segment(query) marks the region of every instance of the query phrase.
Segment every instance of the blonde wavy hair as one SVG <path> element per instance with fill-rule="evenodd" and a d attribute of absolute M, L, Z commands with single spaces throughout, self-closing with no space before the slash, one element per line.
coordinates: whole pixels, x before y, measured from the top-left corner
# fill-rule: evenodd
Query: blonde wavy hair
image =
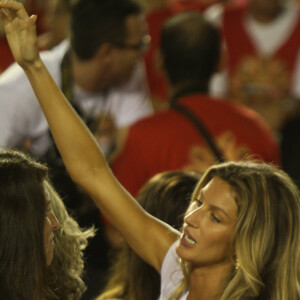
<path fill-rule="evenodd" d="M 54 232 L 55 238 L 55 248 L 52 262 L 47 271 L 47 281 L 46 300 L 76 300 L 81 298 L 81 296 L 86 289 L 86 287 L 82 279 L 84 266 L 83 251 L 86 247 L 88 243 L 88 238 L 94 237 L 95 233 L 94 228 L 84 229 L 80 228 L 77 222 L 69 215 L 61 198 L 49 183 L 45 181 L 45 185 L 50 195 L 51 201 L 51 207 L 60 224 L 60 228 Z"/>
<path fill-rule="evenodd" d="M 248 300 L 252 299 L 275 300 L 300 300 L 300 287 L 299 283 L 300 275 L 299 255 L 300 251 L 300 201 L 299 190 L 286 173 L 274 167 L 264 163 L 248 162 L 230 162 L 211 167 L 206 171 L 192 196 L 192 202 L 203 187 L 214 177 L 219 177 L 228 183 L 236 192 L 236 201 L 238 208 L 238 216 L 232 236 L 231 248 L 235 254 L 232 258 L 233 266 L 238 262 L 237 268 L 233 267 L 224 285 L 223 291 L 220 300 Z M 184 280 L 176 289 L 170 299 L 179 299 L 183 292 L 188 289 L 189 281 L 189 265 L 182 261 L 182 267 L 184 275 Z"/>

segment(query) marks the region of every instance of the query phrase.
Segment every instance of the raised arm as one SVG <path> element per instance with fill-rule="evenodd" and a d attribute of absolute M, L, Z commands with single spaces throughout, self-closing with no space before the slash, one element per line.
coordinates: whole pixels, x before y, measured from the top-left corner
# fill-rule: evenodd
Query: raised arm
<path fill-rule="evenodd" d="M 55 141 L 67 168 L 73 180 L 83 188 L 94 200 L 97 205 L 110 221 L 122 234 L 126 240 L 139 255 L 159 271 L 164 257 L 168 249 L 178 236 L 177 232 L 167 225 L 148 215 L 119 183 L 113 175 L 97 143 L 85 125 L 78 116 L 56 85 L 40 58 L 37 48 L 37 39 L 35 27 L 36 16 L 29 17 L 21 4 L 13 1 L 0 1 L 0 13 L 1 19 L 5 26 L 6 35 L 11 49 L 16 61 L 24 70 L 40 103 L 48 122 Z"/>

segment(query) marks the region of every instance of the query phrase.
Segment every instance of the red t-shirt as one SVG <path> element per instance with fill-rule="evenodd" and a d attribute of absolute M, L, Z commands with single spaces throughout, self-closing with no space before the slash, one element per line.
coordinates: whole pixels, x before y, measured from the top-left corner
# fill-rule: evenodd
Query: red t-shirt
<path fill-rule="evenodd" d="M 241 5 L 239 6 L 233 6 L 228 8 L 224 11 L 222 28 L 228 54 L 228 67 L 230 75 L 234 74 L 244 58 L 260 56 L 257 50 L 255 43 L 248 33 L 244 23 L 246 17 L 248 6 L 246 5 Z M 295 66 L 300 46 L 300 18 L 296 23 L 290 35 L 286 39 L 284 43 L 276 50 L 272 57 L 282 62 L 291 73 L 293 73 Z"/>
<path fill-rule="evenodd" d="M 159 172 L 180 169 L 193 166 L 199 162 L 203 165 L 209 162 L 208 148 L 193 124 L 177 112 L 173 110 L 168 110 L 154 115 L 137 122 L 130 130 L 122 153 L 117 157 L 112 166 L 115 175 L 128 191 L 134 196 L 146 181 Z M 268 127 L 259 115 L 243 106 L 224 99 L 213 99 L 208 96 L 197 94 L 180 99 L 180 103 L 192 110 L 201 120 L 214 138 L 224 151 L 231 151 L 230 146 L 237 154 L 246 150 L 247 154 L 259 159 L 279 165 L 279 151 L 277 143 Z"/>
<path fill-rule="evenodd" d="M 5 37 L 1 37 L 0 40 L 0 73 L 2 73 L 8 66 L 14 62 L 14 59 L 9 47 L 7 41 Z"/>

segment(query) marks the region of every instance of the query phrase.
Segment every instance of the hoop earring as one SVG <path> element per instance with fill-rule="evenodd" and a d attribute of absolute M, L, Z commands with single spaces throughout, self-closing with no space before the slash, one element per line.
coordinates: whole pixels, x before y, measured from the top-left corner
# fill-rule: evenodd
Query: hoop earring
<path fill-rule="evenodd" d="M 236 259 L 235 264 L 235 270 L 238 270 L 240 267 L 240 263 L 238 259 Z"/>

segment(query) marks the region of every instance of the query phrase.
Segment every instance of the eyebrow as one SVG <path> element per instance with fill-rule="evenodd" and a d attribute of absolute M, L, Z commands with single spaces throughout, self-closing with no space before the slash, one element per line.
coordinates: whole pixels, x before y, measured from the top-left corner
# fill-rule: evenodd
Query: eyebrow
<path fill-rule="evenodd" d="M 221 211 L 224 215 L 226 215 L 227 218 L 230 219 L 229 215 L 227 214 L 225 210 L 220 207 L 212 205 L 208 205 L 214 209 Z"/>

